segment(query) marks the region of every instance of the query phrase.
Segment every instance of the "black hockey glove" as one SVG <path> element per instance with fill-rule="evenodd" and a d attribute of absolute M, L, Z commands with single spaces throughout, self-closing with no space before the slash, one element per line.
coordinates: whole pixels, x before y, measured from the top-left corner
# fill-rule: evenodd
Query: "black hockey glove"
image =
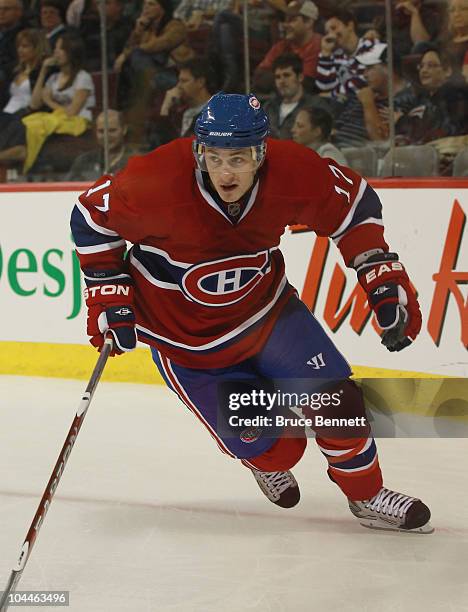
<path fill-rule="evenodd" d="M 381 337 L 382 344 L 390 351 L 400 351 L 412 343 L 420 331 L 422 321 L 420 309 L 415 292 L 412 287 L 408 276 L 396 253 L 378 253 L 367 258 L 362 264 L 357 267 L 358 280 L 368 295 L 369 306 L 375 312 L 378 324 L 384 331 Z"/>

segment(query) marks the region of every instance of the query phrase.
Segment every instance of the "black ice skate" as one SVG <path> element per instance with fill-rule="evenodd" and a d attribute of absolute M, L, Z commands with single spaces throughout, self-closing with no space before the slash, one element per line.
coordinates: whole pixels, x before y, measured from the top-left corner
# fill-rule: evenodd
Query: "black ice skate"
<path fill-rule="evenodd" d="M 361 525 L 369 528 L 429 534 L 435 530 L 429 522 L 431 514 L 429 508 L 420 500 L 382 487 L 380 491 L 370 500 L 358 501 L 348 500 L 351 512 L 359 519 Z"/>
<path fill-rule="evenodd" d="M 251 469 L 252 472 L 260 488 L 267 498 L 275 504 L 284 508 L 290 508 L 296 505 L 300 499 L 300 491 L 296 480 L 290 471 L 278 472 L 267 472 Z"/>

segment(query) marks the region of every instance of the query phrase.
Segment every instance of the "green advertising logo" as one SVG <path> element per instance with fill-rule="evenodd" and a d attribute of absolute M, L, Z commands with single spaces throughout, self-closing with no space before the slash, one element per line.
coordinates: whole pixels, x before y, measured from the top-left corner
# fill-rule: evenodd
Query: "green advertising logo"
<path fill-rule="evenodd" d="M 19 248 L 15 250 L 8 256 L 4 254 L 0 245 L 0 282 L 6 276 L 9 287 L 15 295 L 22 297 L 30 297 L 39 293 L 48 298 L 59 298 L 71 285 L 72 303 L 72 309 L 66 319 L 71 320 L 79 314 L 82 302 L 81 295 L 81 281 L 79 261 L 74 250 L 71 253 L 71 271 L 65 271 L 64 266 L 64 251 L 57 248 L 51 248 L 40 254 L 35 253 L 29 248 Z M 30 284 L 37 280 L 43 278 L 42 282 L 36 282 L 35 287 Z"/>

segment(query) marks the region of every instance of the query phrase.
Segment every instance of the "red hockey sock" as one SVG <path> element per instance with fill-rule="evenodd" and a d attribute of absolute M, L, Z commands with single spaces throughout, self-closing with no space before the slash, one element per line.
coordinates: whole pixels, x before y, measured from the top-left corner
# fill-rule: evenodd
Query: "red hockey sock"
<path fill-rule="evenodd" d="M 383 485 L 382 476 L 379 464 L 376 446 L 372 437 L 364 438 L 340 439 L 319 438 L 315 439 L 320 449 L 327 459 L 328 463 L 328 474 L 331 480 L 336 483 L 348 498 L 354 500 L 362 500 L 369 499 L 375 495 Z"/>
<path fill-rule="evenodd" d="M 268 472 L 279 471 L 286 471 L 296 465 L 303 455 L 307 444 L 307 439 L 305 434 L 301 437 L 297 437 L 298 428 L 294 428 L 294 433 L 295 437 L 287 437 L 290 432 L 286 429 L 283 436 L 277 440 L 269 450 L 255 457 L 242 461 L 248 467 Z"/>

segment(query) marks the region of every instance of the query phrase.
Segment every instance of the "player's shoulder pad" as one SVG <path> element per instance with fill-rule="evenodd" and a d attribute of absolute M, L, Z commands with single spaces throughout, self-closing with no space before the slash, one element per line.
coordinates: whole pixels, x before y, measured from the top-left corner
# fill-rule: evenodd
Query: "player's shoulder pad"
<path fill-rule="evenodd" d="M 192 138 L 179 138 L 158 147 L 149 153 L 133 156 L 122 171 L 116 177 L 119 189 L 126 194 L 143 194 L 147 196 L 149 191 L 154 194 L 161 190 L 166 190 L 168 184 L 172 183 L 175 176 L 194 169 L 195 163 L 192 152 Z"/>
<path fill-rule="evenodd" d="M 100 177 L 84 192 L 79 197 L 79 201 L 87 207 L 94 208 L 102 213 L 106 213 L 108 209 L 108 204 L 109 194 L 114 191 L 114 177 L 109 174 L 105 174 Z"/>
<path fill-rule="evenodd" d="M 281 140 L 269 138 L 267 142 L 267 154 L 266 158 L 269 178 L 275 181 L 275 191 L 279 194 L 284 191 L 286 196 L 301 195 L 310 191 L 310 187 L 314 184 L 315 192 L 320 191 L 324 186 L 325 181 L 324 170 L 328 170 L 325 160 L 312 149 L 289 140 Z"/>

